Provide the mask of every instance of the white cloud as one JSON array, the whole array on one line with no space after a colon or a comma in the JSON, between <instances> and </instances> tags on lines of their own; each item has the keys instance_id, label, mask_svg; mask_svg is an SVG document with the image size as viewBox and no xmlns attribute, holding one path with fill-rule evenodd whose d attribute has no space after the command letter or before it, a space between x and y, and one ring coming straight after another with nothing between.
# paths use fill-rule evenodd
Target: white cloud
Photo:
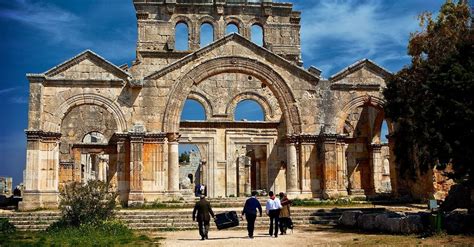
<instances>
[{"instance_id":1,"label":"white cloud","mask_svg":"<svg viewBox=\"0 0 474 247\"><path fill-rule=\"evenodd\" d=\"M54 5L43 1L19 0L13 0L9 8L0 9L0 18L9 19L26 25L42 34L46 42L63 43L68 47L78 50L92 49L108 59L129 59L134 57L134 48L136 35L134 34L135 26L129 27L124 30L123 27L117 27L113 29L114 35L92 35L90 28L88 22L82 14L78 15ZM93 33L98 31L92 30Z\"/></svg>"},{"instance_id":2,"label":"white cloud","mask_svg":"<svg viewBox=\"0 0 474 247\"><path fill-rule=\"evenodd\" d=\"M7 94L14 91L18 89L18 87L9 87L11 88L0 89L0 95L5 94Z\"/></svg>"},{"instance_id":3,"label":"white cloud","mask_svg":"<svg viewBox=\"0 0 474 247\"><path fill-rule=\"evenodd\" d=\"M0 17L13 20L22 23L45 33L51 41L60 42L64 41L73 44L79 44L85 41L78 32L81 21L77 15L54 5L42 2L35 2L28 0L14 0L12 8L0 10Z\"/></svg>"},{"instance_id":4,"label":"white cloud","mask_svg":"<svg viewBox=\"0 0 474 247\"><path fill-rule=\"evenodd\" d=\"M371 58L382 64L389 61L406 59L406 49L409 33L417 30L418 26L415 13L394 14L383 5L383 1L373 0L364 1L348 0L331 0L327 1L319 1L310 9L304 10L302 20L302 47L305 58L314 61L316 66L325 69L326 74L329 69L331 74L344 67L362 58Z\"/></svg>"},{"instance_id":5,"label":"white cloud","mask_svg":"<svg viewBox=\"0 0 474 247\"><path fill-rule=\"evenodd\" d=\"M15 104L28 104L28 98L23 96L15 96L10 98L9 97L9 102Z\"/></svg>"}]
</instances>

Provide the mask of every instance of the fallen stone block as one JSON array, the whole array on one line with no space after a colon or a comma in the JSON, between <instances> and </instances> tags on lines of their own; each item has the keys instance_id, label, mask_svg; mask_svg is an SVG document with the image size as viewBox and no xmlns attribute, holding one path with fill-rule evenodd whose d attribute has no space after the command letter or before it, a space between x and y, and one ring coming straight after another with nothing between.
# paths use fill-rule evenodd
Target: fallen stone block
<instances>
[{"instance_id":1,"label":"fallen stone block","mask_svg":"<svg viewBox=\"0 0 474 247\"><path fill-rule=\"evenodd\" d=\"M364 215L360 215L357 220L357 226L364 230L371 231L377 230L376 219L377 215L380 215L378 214L362 214Z\"/></svg>"},{"instance_id":2,"label":"fallen stone block","mask_svg":"<svg viewBox=\"0 0 474 247\"><path fill-rule=\"evenodd\" d=\"M346 227L356 227L357 225L357 220L363 213L363 212L359 210L355 211L347 211L343 212L341 216L338 221L339 224Z\"/></svg>"},{"instance_id":3,"label":"fallen stone block","mask_svg":"<svg viewBox=\"0 0 474 247\"><path fill-rule=\"evenodd\" d=\"M400 219L400 233L405 234L410 234L423 232L424 228L421 217L420 215L409 215Z\"/></svg>"}]
</instances>

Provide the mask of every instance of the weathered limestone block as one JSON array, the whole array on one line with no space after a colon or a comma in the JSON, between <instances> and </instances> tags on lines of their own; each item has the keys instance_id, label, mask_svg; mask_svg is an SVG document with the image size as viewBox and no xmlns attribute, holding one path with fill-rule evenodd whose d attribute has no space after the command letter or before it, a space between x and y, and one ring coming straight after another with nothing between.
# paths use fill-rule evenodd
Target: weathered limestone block
<instances>
[{"instance_id":1,"label":"weathered limestone block","mask_svg":"<svg viewBox=\"0 0 474 247\"><path fill-rule=\"evenodd\" d=\"M470 233L474 232L474 214L469 214L467 209L457 209L445 215L444 220L444 225L447 232L451 234L457 234L466 233L470 232Z\"/></svg>"},{"instance_id":2,"label":"weathered limestone block","mask_svg":"<svg viewBox=\"0 0 474 247\"><path fill-rule=\"evenodd\" d=\"M371 213L373 214L364 214L358 217L357 222L358 227L359 227L364 230L370 231L377 230L376 217L380 214Z\"/></svg>"},{"instance_id":3,"label":"weathered limestone block","mask_svg":"<svg viewBox=\"0 0 474 247\"><path fill-rule=\"evenodd\" d=\"M339 219L339 221L338 221L340 225L348 227L356 227L357 225L358 219L363 213L362 211L358 210L356 211L345 211Z\"/></svg>"},{"instance_id":4,"label":"weathered limestone block","mask_svg":"<svg viewBox=\"0 0 474 247\"><path fill-rule=\"evenodd\" d=\"M422 223L421 216L419 215L409 215L400 219L400 233L407 234L419 233L423 231L424 227Z\"/></svg>"},{"instance_id":5,"label":"weathered limestone block","mask_svg":"<svg viewBox=\"0 0 474 247\"><path fill-rule=\"evenodd\" d=\"M376 218L377 229L384 232L397 233L401 232L401 222L402 218L406 215L398 213L388 212L389 213L385 213L377 215Z\"/></svg>"}]
</instances>

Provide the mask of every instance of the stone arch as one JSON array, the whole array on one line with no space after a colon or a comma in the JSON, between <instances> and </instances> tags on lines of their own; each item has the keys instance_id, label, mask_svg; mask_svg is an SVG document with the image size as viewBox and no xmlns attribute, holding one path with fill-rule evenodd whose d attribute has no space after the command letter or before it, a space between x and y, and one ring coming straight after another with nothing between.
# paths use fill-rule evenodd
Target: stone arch
<instances>
[{"instance_id":1,"label":"stone arch","mask_svg":"<svg viewBox=\"0 0 474 247\"><path fill-rule=\"evenodd\" d=\"M176 26L181 23L185 24L187 26L188 32L188 49L192 49L193 46L191 46L195 43L196 37L196 28L193 22L189 17L181 15L178 15L173 18L171 22L173 26L172 28L173 32L172 39L173 39L173 43L176 44Z\"/></svg>"},{"instance_id":2,"label":"stone arch","mask_svg":"<svg viewBox=\"0 0 474 247\"><path fill-rule=\"evenodd\" d=\"M225 112L228 117L233 119L233 117L235 114L235 110L238 103L244 100L253 100L257 102L262 108L264 112L264 117L265 121L267 121L272 118L274 117L274 112L275 112L266 98L257 93L249 91L245 92L243 92L237 95L232 99L228 103L226 108L226 112Z\"/></svg>"},{"instance_id":3,"label":"stone arch","mask_svg":"<svg viewBox=\"0 0 474 247\"><path fill-rule=\"evenodd\" d=\"M337 115L336 120L336 133L341 134L343 133L346 120L349 114L355 109L359 107L367 105L370 106L383 110L383 107L385 103L385 100L381 98L374 96L369 95L365 95L363 96L355 97L347 103L344 106L339 112Z\"/></svg>"},{"instance_id":4,"label":"stone arch","mask_svg":"<svg viewBox=\"0 0 474 247\"><path fill-rule=\"evenodd\" d=\"M244 22L239 18L234 16L226 16L224 20L225 23L224 28L224 37L228 25L231 24L235 24L238 28L239 34L244 37L248 37L246 30L246 28Z\"/></svg>"},{"instance_id":5,"label":"stone arch","mask_svg":"<svg viewBox=\"0 0 474 247\"><path fill-rule=\"evenodd\" d=\"M203 94L198 92L192 91L191 91L187 98L188 99L196 100L198 102L202 105L205 111L206 116L206 120L207 120L213 116L213 107L211 103L207 97Z\"/></svg>"},{"instance_id":6,"label":"stone arch","mask_svg":"<svg viewBox=\"0 0 474 247\"><path fill-rule=\"evenodd\" d=\"M196 36L196 40L199 40L200 42L201 34L201 26L204 24L208 24L212 26L213 30L213 41L215 41L217 40L219 36L218 31L219 33L219 26L216 20L211 16L209 16L208 15L200 18L198 22L199 25L198 25L195 27L199 30L196 30L197 35Z\"/></svg>"},{"instance_id":7,"label":"stone arch","mask_svg":"<svg viewBox=\"0 0 474 247\"><path fill-rule=\"evenodd\" d=\"M53 114L54 117L51 123L44 126L44 131L55 132L60 132L62 120L71 109L77 106L86 105L96 105L104 108L112 114L117 124L118 130L120 132L125 132L127 129L127 123L124 115L119 106L109 99L103 96L98 94L87 93L73 96L68 99L61 104Z\"/></svg>"},{"instance_id":8,"label":"stone arch","mask_svg":"<svg viewBox=\"0 0 474 247\"><path fill-rule=\"evenodd\" d=\"M380 144L381 142L381 134L382 124L384 120L387 122L388 129L388 133L390 134L393 133L394 127L391 121L385 117L385 113L382 109L377 116L374 122L374 135L372 141L372 143L375 143Z\"/></svg>"},{"instance_id":9,"label":"stone arch","mask_svg":"<svg viewBox=\"0 0 474 247\"><path fill-rule=\"evenodd\" d=\"M255 25L259 26L261 28L262 32L262 44L265 48L265 37L266 29L265 31L266 20L262 18L258 18L258 17L250 20L248 23L247 29L249 30L249 40L252 40L252 34L253 36L252 27Z\"/></svg>"},{"instance_id":10,"label":"stone arch","mask_svg":"<svg viewBox=\"0 0 474 247\"><path fill-rule=\"evenodd\" d=\"M281 108L286 126L287 134L296 134L301 133L301 118L299 110L296 103L295 97L291 89L283 78L269 66L254 59L236 56L230 56L211 59L203 62L189 71L178 79L178 82L170 92L169 99L167 103L163 120L163 131L168 133L179 132L179 127L180 111L193 85L197 84L214 75L225 73L241 73L253 76L261 81L268 86L277 99Z\"/></svg>"}]
</instances>

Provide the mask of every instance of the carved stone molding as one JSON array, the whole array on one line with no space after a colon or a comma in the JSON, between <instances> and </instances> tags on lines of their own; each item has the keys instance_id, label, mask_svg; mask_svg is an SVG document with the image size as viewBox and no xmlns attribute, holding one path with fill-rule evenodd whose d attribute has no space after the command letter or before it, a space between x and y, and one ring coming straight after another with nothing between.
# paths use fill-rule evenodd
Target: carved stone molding
<instances>
[{"instance_id":1,"label":"carved stone molding","mask_svg":"<svg viewBox=\"0 0 474 247\"><path fill-rule=\"evenodd\" d=\"M180 137L182 136L179 133L175 132L173 133L168 133L167 136L168 142L178 142Z\"/></svg>"},{"instance_id":2,"label":"carved stone molding","mask_svg":"<svg viewBox=\"0 0 474 247\"><path fill-rule=\"evenodd\" d=\"M26 130L25 132L27 136L27 140L30 141L59 141L61 137L62 134L61 133L53 132L47 132L40 130Z\"/></svg>"}]
</instances>

